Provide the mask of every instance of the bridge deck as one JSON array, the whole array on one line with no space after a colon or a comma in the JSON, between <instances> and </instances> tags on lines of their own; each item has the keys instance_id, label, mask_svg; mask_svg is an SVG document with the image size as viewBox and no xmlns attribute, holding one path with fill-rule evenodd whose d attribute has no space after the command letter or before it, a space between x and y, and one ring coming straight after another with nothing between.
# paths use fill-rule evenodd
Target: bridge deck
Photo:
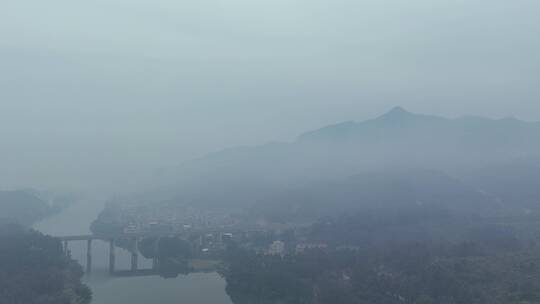
<instances>
[{"instance_id":1,"label":"bridge deck","mask_svg":"<svg viewBox=\"0 0 540 304\"><path fill-rule=\"evenodd\" d=\"M130 234L108 235L80 235L62 236L58 236L59 239L65 241L73 241L94 240L103 240L126 239L134 238L157 237L166 237L181 236L186 233L138 233L136 234Z\"/></svg>"},{"instance_id":2,"label":"bridge deck","mask_svg":"<svg viewBox=\"0 0 540 304\"><path fill-rule=\"evenodd\" d=\"M214 229L209 229L205 230L199 230L176 232L153 232L131 233L115 234L107 235L103 234L93 235L94 234L84 235L58 236L58 238L64 241L72 241L95 240L103 240L126 239L132 238L161 237L172 237L185 236L191 233L216 233L231 232L231 233L263 231L264 230L253 230L253 229L244 231L240 230L232 229L226 229L222 231Z\"/></svg>"},{"instance_id":3,"label":"bridge deck","mask_svg":"<svg viewBox=\"0 0 540 304\"><path fill-rule=\"evenodd\" d=\"M112 274L112 276L117 277L136 277L151 276L155 276L159 275L159 272L154 269L140 269L135 271L127 270L115 270Z\"/></svg>"},{"instance_id":4,"label":"bridge deck","mask_svg":"<svg viewBox=\"0 0 540 304\"><path fill-rule=\"evenodd\" d=\"M71 236L63 236L57 237L63 241L77 241L90 240L99 239L97 236L93 235L75 235Z\"/></svg>"}]
</instances>

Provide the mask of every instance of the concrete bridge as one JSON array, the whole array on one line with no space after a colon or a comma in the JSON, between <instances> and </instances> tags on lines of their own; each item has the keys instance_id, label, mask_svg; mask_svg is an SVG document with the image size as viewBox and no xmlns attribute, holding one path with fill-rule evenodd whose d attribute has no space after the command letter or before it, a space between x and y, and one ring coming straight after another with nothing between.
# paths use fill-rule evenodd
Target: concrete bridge
<instances>
[{"instance_id":1,"label":"concrete bridge","mask_svg":"<svg viewBox=\"0 0 540 304\"><path fill-rule=\"evenodd\" d=\"M187 232L167 233L154 233L150 232L140 233L133 233L102 235L96 235L92 234L86 235L80 235L64 236L58 237L63 243L64 254L70 255L69 242L78 241L87 241L87 247L86 273L90 273L92 269L92 242L95 240L101 240L109 243L109 273L114 276L128 276L129 274L125 271L116 271L115 267L116 259L115 248L118 240L126 240L131 241L132 246L131 250L131 269L129 272L134 275L138 274L142 274L146 275L155 274L158 263L157 259L153 259L152 269L138 269L138 259L139 255L138 248L138 241L144 238L153 238L178 237L185 238L188 234L192 234L196 231L185 231ZM200 239L201 245L203 236L208 233L218 234L220 242L225 232L214 230L206 230L204 231L198 231L195 233L200 234Z\"/></svg>"},{"instance_id":2,"label":"concrete bridge","mask_svg":"<svg viewBox=\"0 0 540 304\"><path fill-rule=\"evenodd\" d=\"M185 235L184 233L138 233L136 234L101 235L80 235L64 236L58 237L62 242L65 255L70 255L69 242L78 241L87 241L87 247L86 273L90 273L92 269L92 242L95 240L101 240L109 243L109 272L112 276L116 274L115 266L116 260L115 248L118 240L126 240L131 241L133 245L131 249L131 273L137 273L141 271L138 268L138 259L139 255L138 248L138 243L141 238L153 238L176 237L181 237ZM157 261L156 258L153 262L153 269L149 270L143 270L143 272L154 272L157 265ZM125 274L125 271L118 274Z\"/></svg>"}]
</instances>

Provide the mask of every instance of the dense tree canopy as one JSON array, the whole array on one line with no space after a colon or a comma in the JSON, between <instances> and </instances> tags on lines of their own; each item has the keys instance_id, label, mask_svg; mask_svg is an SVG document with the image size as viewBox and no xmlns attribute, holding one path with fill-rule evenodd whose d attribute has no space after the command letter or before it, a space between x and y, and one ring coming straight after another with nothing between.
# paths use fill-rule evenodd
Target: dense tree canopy
<instances>
[{"instance_id":1,"label":"dense tree canopy","mask_svg":"<svg viewBox=\"0 0 540 304\"><path fill-rule=\"evenodd\" d=\"M5 304L81 304L90 303L91 293L89 289L80 282L83 272L80 266L74 261L64 255L60 241L54 238L46 236L34 231L24 229L14 225L1 225L0 230L0 303Z\"/></svg>"},{"instance_id":2,"label":"dense tree canopy","mask_svg":"<svg viewBox=\"0 0 540 304\"><path fill-rule=\"evenodd\" d=\"M229 266L224 274L227 280L227 291L236 304L269 303L295 304L300 303L340 304L509 304L540 303L540 249L532 242L515 234L508 224L502 226L489 222L453 221L447 218L438 223L430 216L411 214L409 218L361 214L325 219L311 227L308 234L311 239L328 242L330 246L326 249L315 249L296 254L277 256L258 254L233 246L225 257ZM425 228L435 233L438 229L443 231L429 235L415 233ZM389 231L395 234L392 238L388 237Z\"/></svg>"}]
</instances>

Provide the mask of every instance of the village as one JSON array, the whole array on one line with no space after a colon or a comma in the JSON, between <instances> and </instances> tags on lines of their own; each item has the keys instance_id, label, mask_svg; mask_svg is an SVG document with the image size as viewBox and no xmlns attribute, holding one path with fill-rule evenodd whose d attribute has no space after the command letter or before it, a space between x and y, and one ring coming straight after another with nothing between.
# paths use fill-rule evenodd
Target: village
<instances>
[{"instance_id":1,"label":"village","mask_svg":"<svg viewBox=\"0 0 540 304\"><path fill-rule=\"evenodd\" d=\"M326 241L308 241L303 225L276 223L271 223L261 220L254 220L242 214L229 211L222 211L198 209L189 206L170 204L163 205L131 204L111 204L107 206L92 226L94 234L109 234L120 235L125 237L161 235L180 236L189 240L193 247L202 254L215 254L224 249L227 242L233 241L243 248L260 254L273 255L299 254L309 250L326 250L330 247Z\"/></svg>"}]
</instances>

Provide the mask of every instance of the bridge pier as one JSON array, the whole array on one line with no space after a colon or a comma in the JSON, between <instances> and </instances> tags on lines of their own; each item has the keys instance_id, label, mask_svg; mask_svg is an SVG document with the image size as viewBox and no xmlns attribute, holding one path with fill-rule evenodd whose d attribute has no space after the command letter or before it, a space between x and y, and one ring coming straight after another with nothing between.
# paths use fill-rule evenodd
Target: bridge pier
<instances>
[{"instance_id":1,"label":"bridge pier","mask_svg":"<svg viewBox=\"0 0 540 304\"><path fill-rule=\"evenodd\" d=\"M134 238L133 243L133 248L131 254L131 271L136 272L138 269L138 238Z\"/></svg>"},{"instance_id":2,"label":"bridge pier","mask_svg":"<svg viewBox=\"0 0 540 304\"><path fill-rule=\"evenodd\" d=\"M70 255L69 254L68 242L69 241L65 240L63 242L63 250L64 254L66 257Z\"/></svg>"},{"instance_id":3,"label":"bridge pier","mask_svg":"<svg viewBox=\"0 0 540 304\"><path fill-rule=\"evenodd\" d=\"M115 240L113 239L110 240L109 259L109 272L111 275L114 274L115 268Z\"/></svg>"},{"instance_id":4,"label":"bridge pier","mask_svg":"<svg viewBox=\"0 0 540 304\"><path fill-rule=\"evenodd\" d=\"M159 246L160 238L157 238L154 243L154 255L152 261L152 268L153 270L157 270L159 266Z\"/></svg>"},{"instance_id":5,"label":"bridge pier","mask_svg":"<svg viewBox=\"0 0 540 304\"><path fill-rule=\"evenodd\" d=\"M87 254L86 273L89 274L91 273L92 263L92 239L88 239L87 242Z\"/></svg>"},{"instance_id":6,"label":"bridge pier","mask_svg":"<svg viewBox=\"0 0 540 304\"><path fill-rule=\"evenodd\" d=\"M158 268L158 259L157 257L153 257L152 262L152 270L157 270Z\"/></svg>"}]
</instances>

